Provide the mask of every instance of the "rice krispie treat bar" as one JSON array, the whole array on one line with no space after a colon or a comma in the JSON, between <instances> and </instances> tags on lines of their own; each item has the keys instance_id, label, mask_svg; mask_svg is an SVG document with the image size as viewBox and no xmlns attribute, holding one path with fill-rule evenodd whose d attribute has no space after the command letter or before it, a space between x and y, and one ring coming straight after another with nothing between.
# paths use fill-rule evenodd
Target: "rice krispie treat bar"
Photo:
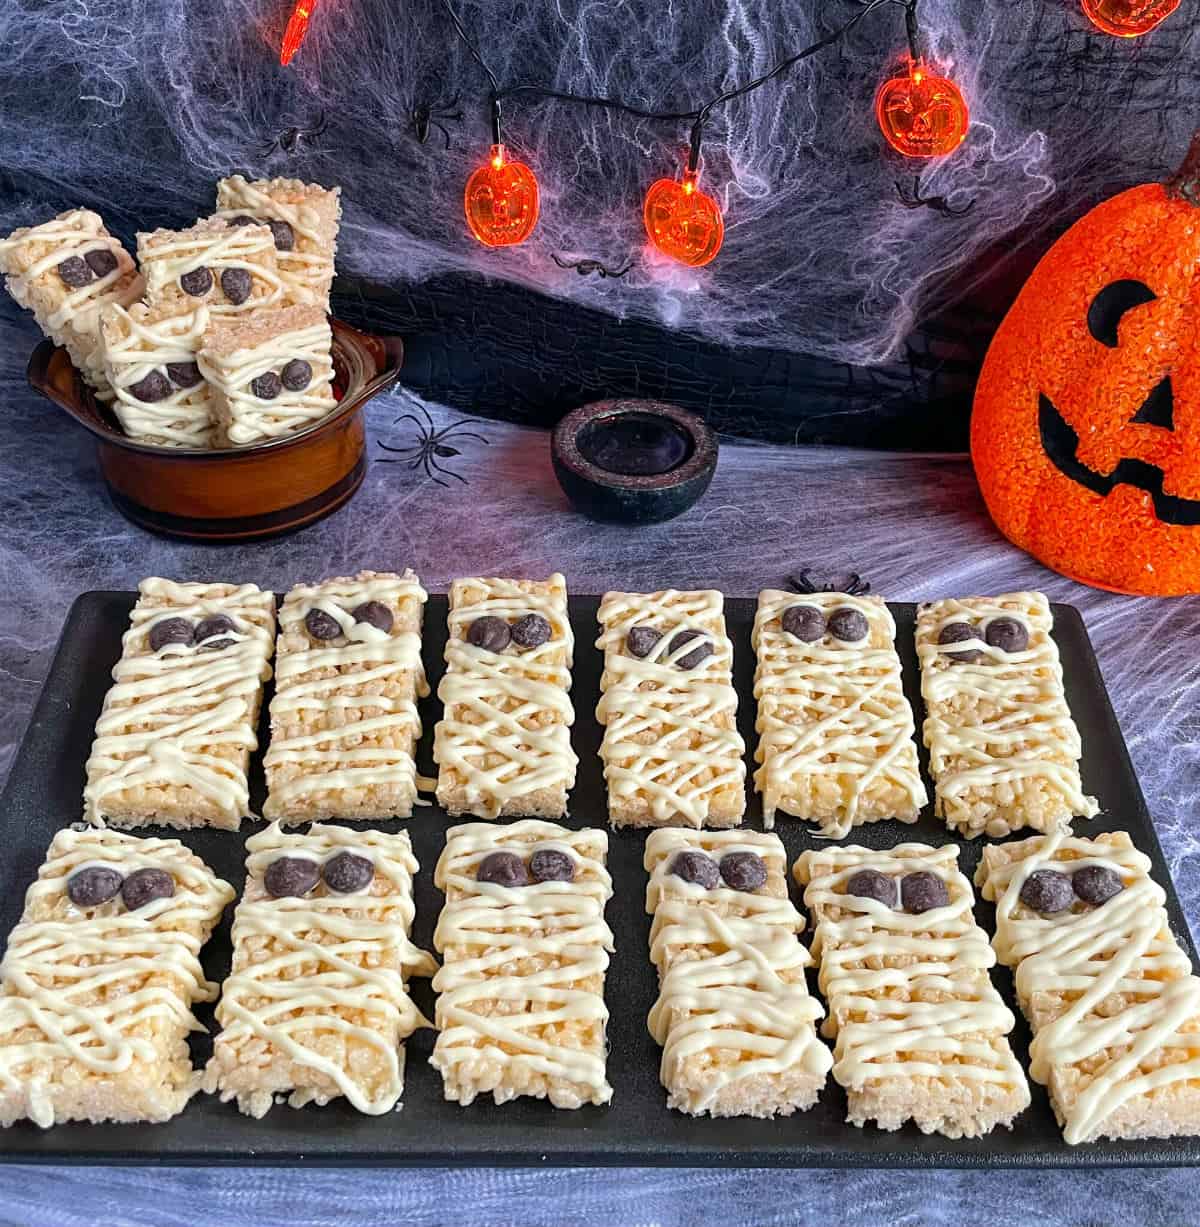
<instances>
[{"instance_id":1,"label":"rice krispie treat bar","mask_svg":"<svg viewBox=\"0 0 1200 1227\"><path fill-rule=\"evenodd\" d=\"M116 302L103 307L101 318L103 370L115 396L112 407L126 435L139 442L171 447L212 448L217 442L210 389L196 362L202 338L209 321L208 308L201 306L188 313L163 315L139 303L126 309Z\"/></svg>"},{"instance_id":2,"label":"rice krispie treat bar","mask_svg":"<svg viewBox=\"0 0 1200 1227\"><path fill-rule=\"evenodd\" d=\"M911 1119L924 1133L936 1132L951 1138L977 1137L1011 1121L1031 1103L1028 1084L1007 1040L1015 1021L988 977L996 958L982 929L974 922L972 886L957 867L957 847L906 843L887 851L852 846L804 852L794 871L816 925L812 953L820 962L819 983L830 1010L822 1033L836 1038L833 1078L848 1091L848 1122L860 1126L871 1120L884 1130L895 1130Z\"/></svg>"},{"instance_id":3,"label":"rice krispie treat bar","mask_svg":"<svg viewBox=\"0 0 1200 1227\"><path fill-rule=\"evenodd\" d=\"M567 610L567 592L564 577L556 573L544 581L472 578L454 581L449 594L449 634L445 654L447 668L438 690L446 713L435 729L434 758L438 765L437 801L452 817L467 814L490 819L509 816L560 817L566 813L568 791L574 783L577 759L569 741L574 712L569 696L574 641Z\"/></svg>"},{"instance_id":4,"label":"rice krispie treat bar","mask_svg":"<svg viewBox=\"0 0 1200 1227\"><path fill-rule=\"evenodd\" d=\"M418 793L414 752L422 729L415 701L429 693L421 657L421 621L427 595L411 569L402 574L366 572L291 589L279 613L275 693L271 703L271 738L264 761L268 792L263 816L291 823L329 817L360 820L410 816Z\"/></svg>"},{"instance_id":5,"label":"rice krispie treat bar","mask_svg":"<svg viewBox=\"0 0 1200 1227\"><path fill-rule=\"evenodd\" d=\"M1014 968L1018 1000L1033 1029L1030 1075L1045 1086L1068 1143L1200 1134L1200 983L1170 927L1163 890L1149 877L1151 864L1123 831L1084 839L1060 831L1014 843L986 846L976 877L985 898L996 902L995 948L1001 962Z\"/></svg>"},{"instance_id":6,"label":"rice krispie treat bar","mask_svg":"<svg viewBox=\"0 0 1200 1227\"><path fill-rule=\"evenodd\" d=\"M412 878L418 867L407 833L390 834L314 824L306 834L286 833L275 824L247 840L247 882L233 922L233 967L223 986L216 1017L222 1028L204 1076L204 1090L236 1101L242 1113L261 1119L281 1094L293 1108L345 1096L358 1111L375 1116L394 1109L403 1091L404 1041L416 1028L430 1025L408 996L408 977L432 975L436 963L408 940L414 913Z\"/></svg>"},{"instance_id":7,"label":"rice krispie treat bar","mask_svg":"<svg viewBox=\"0 0 1200 1227\"><path fill-rule=\"evenodd\" d=\"M323 308L305 305L258 311L247 315L214 319L205 333L198 359L201 372L211 385L214 413L222 446L239 446L283 436L302 429L327 416L338 404L332 388L331 330Z\"/></svg>"},{"instance_id":8,"label":"rice krispie treat bar","mask_svg":"<svg viewBox=\"0 0 1200 1227\"><path fill-rule=\"evenodd\" d=\"M731 827L741 824L745 809L744 743L736 727L737 696L732 683L732 645L726 634L721 592L668 590L649 594L609 592L598 609L601 633L596 645L605 653L597 718L605 727L601 751L607 784L610 822L615 826Z\"/></svg>"},{"instance_id":9,"label":"rice krispie treat bar","mask_svg":"<svg viewBox=\"0 0 1200 1227\"><path fill-rule=\"evenodd\" d=\"M0 243L0 271L6 275L6 288L19 305L32 311L44 334L67 350L76 369L102 400L110 400L113 393L104 373L100 344L100 309L109 303L128 306L141 297L144 285L131 257L107 230L100 216L90 210L74 209L38 226L18 228Z\"/></svg>"},{"instance_id":10,"label":"rice krispie treat bar","mask_svg":"<svg viewBox=\"0 0 1200 1227\"><path fill-rule=\"evenodd\" d=\"M251 584L180 583L160 578L143 579L99 720L86 770L85 817L94 824L128 827L154 823L180 828L207 826L236 829L249 808L247 774L250 752L257 747L257 721L275 635L275 597Z\"/></svg>"},{"instance_id":11,"label":"rice krispie treat bar","mask_svg":"<svg viewBox=\"0 0 1200 1227\"><path fill-rule=\"evenodd\" d=\"M1097 800L1083 794L1079 766L1081 739L1066 703L1058 649L1050 635L1052 615L1044 594L1020 591L996 597L941 600L918 607L916 643L927 715L923 728L935 785L935 813L967 838L985 834L997 838L1027 827L1041 832L1068 826L1073 816L1094 817L1098 811Z\"/></svg>"},{"instance_id":12,"label":"rice krispie treat bar","mask_svg":"<svg viewBox=\"0 0 1200 1227\"><path fill-rule=\"evenodd\" d=\"M280 275L288 284L294 302L312 301L326 310L333 277L340 209L340 188L328 189L293 179L247 181L243 176L235 175L220 181L217 186L217 217L235 225L258 221L266 223L272 231Z\"/></svg>"},{"instance_id":13,"label":"rice krispie treat bar","mask_svg":"<svg viewBox=\"0 0 1200 1227\"><path fill-rule=\"evenodd\" d=\"M62 830L55 836L0 964L0 1125L27 1118L44 1128L65 1121L164 1121L180 1112L199 1086L200 1076L192 1067L186 1036L203 1028L191 1013L194 1002L215 1000L218 987L205 979L198 955L235 891L177 840L141 838L109 830Z\"/></svg>"},{"instance_id":14,"label":"rice krispie treat bar","mask_svg":"<svg viewBox=\"0 0 1200 1227\"><path fill-rule=\"evenodd\" d=\"M138 260L146 280L146 303L163 314L184 314L203 304L215 315L290 304L289 286L278 273L273 235L266 224L231 227L222 219L207 219L179 232L165 229L138 233Z\"/></svg>"},{"instance_id":15,"label":"rice krispie treat bar","mask_svg":"<svg viewBox=\"0 0 1200 1227\"><path fill-rule=\"evenodd\" d=\"M671 1107L692 1115L772 1117L806 1109L816 1101L833 1062L829 1049L817 1039L814 1025L824 1012L807 990L804 970L812 961L798 938L805 922L788 898L786 854L777 836L752 832L701 832L663 828L647 838L644 863L649 876L645 910L653 915L650 939L651 958L659 973L660 993L648 1019L651 1032L663 1049L660 1075Z\"/></svg>"},{"instance_id":16,"label":"rice krispie treat bar","mask_svg":"<svg viewBox=\"0 0 1200 1227\"><path fill-rule=\"evenodd\" d=\"M840 840L856 825L891 818L914 823L928 798L919 773L912 712L903 692L900 661L895 648L895 622L882 598L824 592L802 595L778 590L761 591L752 635L756 656L755 695L758 705L755 785L763 797L764 827L772 829L776 810L819 824L819 835Z\"/></svg>"},{"instance_id":17,"label":"rice krispie treat bar","mask_svg":"<svg viewBox=\"0 0 1200 1227\"><path fill-rule=\"evenodd\" d=\"M441 1072L446 1100L468 1105L479 1095L491 1094L498 1105L520 1096L547 1098L560 1109L608 1103L613 1092L606 1079L604 979L614 941L603 912L613 890L606 868L607 834L595 829L573 831L532 818L509 825L474 823L450 828L434 879L447 896L433 940L444 961L434 978L438 1035L430 1063Z\"/></svg>"}]
</instances>

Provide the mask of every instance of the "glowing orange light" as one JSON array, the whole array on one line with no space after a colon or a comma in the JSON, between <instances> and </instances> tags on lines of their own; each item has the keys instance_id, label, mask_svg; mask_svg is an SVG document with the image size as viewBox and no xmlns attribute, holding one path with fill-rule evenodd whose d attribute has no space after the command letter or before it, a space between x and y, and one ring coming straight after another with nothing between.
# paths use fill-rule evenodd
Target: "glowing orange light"
<instances>
[{"instance_id":1,"label":"glowing orange light","mask_svg":"<svg viewBox=\"0 0 1200 1227\"><path fill-rule=\"evenodd\" d=\"M885 81L880 88L876 100L876 115L881 131L890 145L901 154L912 157L944 156L954 151L965 138L969 125L968 107L958 87L948 78L931 73L925 65L918 63L911 65L905 74Z\"/></svg>"},{"instance_id":2,"label":"glowing orange light","mask_svg":"<svg viewBox=\"0 0 1200 1227\"><path fill-rule=\"evenodd\" d=\"M280 63L283 67L288 65L300 47L306 35L312 12L320 0L297 0L286 27L281 45Z\"/></svg>"},{"instance_id":3,"label":"glowing orange light","mask_svg":"<svg viewBox=\"0 0 1200 1227\"><path fill-rule=\"evenodd\" d=\"M1101 31L1120 37L1131 38L1138 37L1154 29L1178 7L1180 0L1082 0L1083 11L1090 21Z\"/></svg>"},{"instance_id":4,"label":"glowing orange light","mask_svg":"<svg viewBox=\"0 0 1200 1227\"><path fill-rule=\"evenodd\" d=\"M686 170L682 181L663 178L652 184L646 195L644 206L644 222L651 243L666 255L687 265L697 267L707 264L716 256L723 242L724 226L721 210L715 199L697 187L698 172Z\"/></svg>"},{"instance_id":5,"label":"glowing orange light","mask_svg":"<svg viewBox=\"0 0 1200 1227\"><path fill-rule=\"evenodd\" d=\"M464 195L465 215L471 231L480 242L493 247L514 245L523 242L535 228L539 211L539 194L536 176L526 164L507 161L503 144L492 145L489 163L474 171L467 182Z\"/></svg>"}]
</instances>

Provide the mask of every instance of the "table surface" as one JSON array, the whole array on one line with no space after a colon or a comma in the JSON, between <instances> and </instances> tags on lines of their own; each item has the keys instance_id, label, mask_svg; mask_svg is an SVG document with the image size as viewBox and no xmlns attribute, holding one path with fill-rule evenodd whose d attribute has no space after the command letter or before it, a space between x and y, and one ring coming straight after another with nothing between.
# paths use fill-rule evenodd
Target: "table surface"
<instances>
[{"instance_id":1,"label":"table surface","mask_svg":"<svg viewBox=\"0 0 1200 1227\"><path fill-rule=\"evenodd\" d=\"M538 576L560 568L576 593L711 585L737 596L780 584L803 565L828 573L859 569L890 600L915 600L1035 587L1081 608L1194 933L1200 902L1200 848L1187 823L1200 791L1200 598L1158 601L1099 593L1055 576L1005 542L988 521L966 457L934 457L725 444L713 486L698 507L674 522L636 530L593 524L573 514L554 482L546 433L486 423L487 446L467 439L449 463L466 480L441 487L401 464L373 463L358 497L336 515L287 539L230 547L197 546L155 539L126 523L109 505L93 460L90 438L24 385L24 362L37 336L30 325L0 307L0 403L6 428L0 448L0 779L6 772L47 669L66 610L82 590L132 588L145 575L255 582L275 589L363 568L414 568L430 590L444 590L455 576L483 573ZM0 1166L0 1227L92 1227L103 1204L106 1227L150 1223L156 1227L257 1224L530 1224L933 1224L975 1221L1011 1225L1200 1222L1195 1171L1001 1173L696 1170L346 1171L49 1168ZM370 447L411 442L412 425L392 422L410 407L395 393L370 406ZM431 406L439 425L457 419Z\"/></svg>"}]
</instances>

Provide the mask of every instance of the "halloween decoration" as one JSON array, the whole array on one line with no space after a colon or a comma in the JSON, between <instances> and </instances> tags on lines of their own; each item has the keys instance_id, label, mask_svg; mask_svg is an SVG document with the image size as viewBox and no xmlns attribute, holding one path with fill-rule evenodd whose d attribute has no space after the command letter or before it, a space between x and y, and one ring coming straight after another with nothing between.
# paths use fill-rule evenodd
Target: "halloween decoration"
<instances>
[{"instance_id":1,"label":"halloween decoration","mask_svg":"<svg viewBox=\"0 0 1200 1227\"><path fill-rule=\"evenodd\" d=\"M969 112L963 96L953 81L935 73L920 60L910 63L907 71L884 82L876 97L876 114L880 128L889 145L898 152L909 157L935 157L950 154L964 141L969 125Z\"/></svg>"},{"instance_id":2,"label":"halloween decoration","mask_svg":"<svg viewBox=\"0 0 1200 1227\"><path fill-rule=\"evenodd\" d=\"M280 57L280 64L286 67L291 61L305 38L311 17L319 0L297 0L290 15L281 44Z\"/></svg>"},{"instance_id":3,"label":"halloween decoration","mask_svg":"<svg viewBox=\"0 0 1200 1227\"><path fill-rule=\"evenodd\" d=\"M461 449L453 445L452 439L459 443L468 439L490 446L490 441L480 433L470 430L465 422L457 422L438 428L425 406L414 398L410 398L421 416L409 412L398 416L392 423L410 422L417 427L417 441L402 448L379 442L380 449L392 455L380 459L382 463L403 463L412 471L422 466L426 474L436 484L446 487L450 484L442 480L440 476L451 477L466 485L467 479L438 462L451 459L461 454Z\"/></svg>"},{"instance_id":4,"label":"halloween decoration","mask_svg":"<svg viewBox=\"0 0 1200 1227\"><path fill-rule=\"evenodd\" d=\"M709 263L719 251L724 237L724 225L721 211L716 201L697 187L698 171L686 170L681 181L663 178L657 181L648 190L644 206L644 219L646 230L652 244L663 253L687 265L697 267Z\"/></svg>"},{"instance_id":5,"label":"halloween decoration","mask_svg":"<svg viewBox=\"0 0 1200 1227\"><path fill-rule=\"evenodd\" d=\"M1175 11L1181 0L1082 0L1082 11L1096 27L1106 33L1120 37L1131 38L1138 37L1152 30Z\"/></svg>"},{"instance_id":6,"label":"halloween decoration","mask_svg":"<svg viewBox=\"0 0 1200 1227\"><path fill-rule=\"evenodd\" d=\"M463 113L458 108L458 94L447 103L420 103L413 107L411 114L413 133L419 143L424 144L429 140L431 130L435 129L442 135L446 152L451 148L450 134L443 121L457 122L463 120Z\"/></svg>"},{"instance_id":7,"label":"halloween decoration","mask_svg":"<svg viewBox=\"0 0 1200 1227\"><path fill-rule=\"evenodd\" d=\"M503 144L492 145L489 162L475 171L468 180L464 196L466 217L472 233L483 244L494 247L514 245L523 242L533 230L538 219L539 199L537 180L531 169L523 163L507 161Z\"/></svg>"},{"instance_id":8,"label":"halloween decoration","mask_svg":"<svg viewBox=\"0 0 1200 1227\"><path fill-rule=\"evenodd\" d=\"M803 594L832 593L837 592L852 596L867 595L871 590L871 584L857 572L851 572L836 576L831 580L821 583L813 578L813 568L805 567L796 574L788 577L788 587L795 592Z\"/></svg>"},{"instance_id":9,"label":"halloween decoration","mask_svg":"<svg viewBox=\"0 0 1200 1227\"><path fill-rule=\"evenodd\" d=\"M974 198L959 207L951 205L945 195L926 196L921 193L919 176L914 176L911 192L907 192L899 179L895 183L897 199L906 209L912 210L925 208L947 217L956 218L964 216L971 212L975 204Z\"/></svg>"},{"instance_id":10,"label":"halloween decoration","mask_svg":"<svg viewBox=\"0 0 1200 1227\"><path fill-rule=\"evenodd\" d=\"M1107 200L1080 219L1040 261L995 335L978 382L972 424L972 454L984 498L1000 530L1055 570L1093 586L1153 596L1200 592L1200 359L1195 304L1200 286L1200 133L1196 134L1181 170L1166 183L1138 186Z\"/></svg>"}]
</instances>

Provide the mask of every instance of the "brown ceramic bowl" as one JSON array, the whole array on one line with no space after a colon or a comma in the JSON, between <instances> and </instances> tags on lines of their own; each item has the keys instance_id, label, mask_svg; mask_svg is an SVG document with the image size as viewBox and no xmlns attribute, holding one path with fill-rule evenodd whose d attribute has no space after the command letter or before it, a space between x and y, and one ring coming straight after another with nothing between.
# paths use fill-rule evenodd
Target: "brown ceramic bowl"
<instances>
[{"instance_id":1,"label":"brown ceramic bowl","mask_svg":"<svg viewBox=\"0 0 1200 1227\"><path fill-rule=\"evenodd\" d=\"M400 338L367 335L331 318L334 391L339 403L329 416L285 438L229 450L163 448L137 443L124 436L111 412L97 400L79 376L65 351L46 340L34 350L27 372L30 385L65 410L96 438L97 459L114 504L128 519L155 533L202 541L248 540L281 534L303 527L333 512L355 494L366 472L365 431L362 410L368 400L397 382L404 350Z\"/></svg>"}]
</instances>

